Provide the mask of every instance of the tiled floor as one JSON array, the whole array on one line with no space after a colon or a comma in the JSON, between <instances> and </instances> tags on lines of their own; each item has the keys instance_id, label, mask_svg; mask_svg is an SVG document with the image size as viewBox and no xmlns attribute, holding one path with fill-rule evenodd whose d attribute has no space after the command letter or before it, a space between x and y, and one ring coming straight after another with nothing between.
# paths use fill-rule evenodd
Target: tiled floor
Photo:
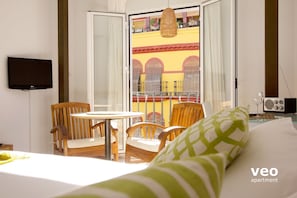
<instances>
[{"instance_id":1,"label":"tiled floor","mask_svg":"<svg viewBox=\"0 0 297 198\"><path fill-rule=\"evenodd\" d=\"M126 163L125 160L125 153L119 153L119 158L118 162ZM132 159L129 163L143 163L143 161L139 161L139 159L135 158L136 159ZM102 157L99 158L104 159L104 157L100 158Z\"/></svg>"},{"instance_id":2,"label":"tiled floor","mask_svg":"<svg viewBox=\"0 0 297 198\"><path fill-rule=\"evenodd\" d=\"M125 153L119 153L119 160L117 161L125 163ZM129 163L144 163L144 162L136 158L135 159L131 159Z\"/></svg>"}]
</instances>

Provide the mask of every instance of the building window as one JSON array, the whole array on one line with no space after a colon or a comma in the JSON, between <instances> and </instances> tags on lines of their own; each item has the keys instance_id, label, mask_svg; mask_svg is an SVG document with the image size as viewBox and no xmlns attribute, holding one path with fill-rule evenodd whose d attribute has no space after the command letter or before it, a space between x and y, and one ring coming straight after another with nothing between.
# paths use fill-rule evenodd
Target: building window
<instances>
[{"instance_id":1,"label":"building window","mask_svg":"<svg viewBox=\"0 0 297 198\"><path fill-rule=\"evenodd\" d=\"M198 56L190 56L184 61L183 66L184 72L184 76L183 91L187 94L193 95L197 95L199 92L199 77L200 79L199 70L199 60Z\"/></svg>"},{"instance_id":2,"label":"building window","mask_svg":"<svg viewBox=\"0 0 297 198\"><path fill-rule=\"evenodd\" d=\"M133 80L133 86L132 84L133 89L133 93L140 92L141 90L141 73L143 72L142 69L142 65L140 61L136 59L133 59L133 76L132 74Z\"/></svg>"},{"instance_id":3,"label":"building window","mask_svg":"<svg viewBox=\"0 0 297 198\"><path fill-rule=\"evenodd\" d=\"M146 64L145 71L146 76L145 79L145 92L148 92L153 94L158 95L160 94L162 90L161 89L162 76L163 68L163 64L161 60L157 58L152 58L148 60Z\"/></svg>"}]
</instances>

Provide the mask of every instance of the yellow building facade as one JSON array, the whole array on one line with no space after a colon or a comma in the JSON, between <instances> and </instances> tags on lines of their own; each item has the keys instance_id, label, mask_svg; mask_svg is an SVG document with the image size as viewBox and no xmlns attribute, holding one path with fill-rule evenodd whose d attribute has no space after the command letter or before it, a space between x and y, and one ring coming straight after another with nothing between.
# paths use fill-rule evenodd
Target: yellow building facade
<instances>
[{"instance_id":1,"label":"yellow building facade","mask_svg":"<svg viewBox=\"0 0 297 198\"><path fill-rule=\"evenodd\" d=\"M153 31L137 33L132 33L132 43L133 75L137 75L134 69L137 66L139 70L139 77L133 78L135 82L132 86L138 86L138 89L133 88L133 95L132 110L146 113L141 120L153 120L166 126L168 126L172 105L181 101L189 101L199 102L199 89L198 80L195 76L193 77L187 68L196 67L199 74L199 26L194 27L179 28L176 36L172 38L162 38L159 31ZM157 88L146 89L148 82L148 76L152 74L150 69L157 66L160 67L161 72L157 78ZM196 94L188 95L191 85L187 88L186 84L191 84L191 82L195 82L195 88ZM160 83L160 88L158 88L158 83ZM191 80L191 78L195 78L195 80ZM189 79L187 82L185 78Z\"/></svg>"}]
</instances>

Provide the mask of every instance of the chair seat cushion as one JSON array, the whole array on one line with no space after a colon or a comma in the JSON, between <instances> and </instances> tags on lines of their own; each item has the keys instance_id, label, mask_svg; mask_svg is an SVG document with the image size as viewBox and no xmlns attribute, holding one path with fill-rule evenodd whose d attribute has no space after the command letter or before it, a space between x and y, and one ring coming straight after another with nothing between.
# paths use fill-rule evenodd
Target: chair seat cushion
<instances>
[{"instance_id":1,"label":"chair seat cushion","mask_svg":"<svg viewBox=\"0 0 297 198\"><path fill-rule=\"evenodd\" d=\"M135 147L148 151L154 152L158 152L159 147L160 143L160 140L158 139L150 139L135 137L128 137L126 143L127 144L131 146ZM170 143L170 141L168 141L166 142Z\"/></svg>"},{"instance_id":2,"label":"chair seat cushion","mask_svg":"<svg viewBox=\"0 0 297 198\"><path fill-rule=\"evenodd\" d=\"M87 138L81 139L69 140L67 141L68 147L69 148L78 148L89 147L103 145L105 144L105 137L102 137L98 138ZM115 142L116 140L114 136L112 136L111 139L111 143Z\"/></svg>"}]
</instances>

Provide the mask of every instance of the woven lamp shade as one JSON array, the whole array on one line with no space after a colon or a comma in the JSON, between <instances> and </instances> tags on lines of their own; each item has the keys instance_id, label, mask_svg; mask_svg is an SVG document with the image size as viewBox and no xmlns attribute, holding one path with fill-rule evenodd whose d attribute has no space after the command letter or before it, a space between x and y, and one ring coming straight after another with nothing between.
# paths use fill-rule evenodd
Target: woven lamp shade
<instances>
[{"instance_id":1,"label":"woven lamp shade","mask_svg":"<svg viewBox=\"0 0 297 198\"><path fill-rule=\"evenodd\" d=\"M172 37L173 37L177 35L177 27L176 16L174 10L170 8L166 8L163 12L161 18L160 29L160 33L162 37L167 37L165 38Z\"/></svg>"}]
</instances>

